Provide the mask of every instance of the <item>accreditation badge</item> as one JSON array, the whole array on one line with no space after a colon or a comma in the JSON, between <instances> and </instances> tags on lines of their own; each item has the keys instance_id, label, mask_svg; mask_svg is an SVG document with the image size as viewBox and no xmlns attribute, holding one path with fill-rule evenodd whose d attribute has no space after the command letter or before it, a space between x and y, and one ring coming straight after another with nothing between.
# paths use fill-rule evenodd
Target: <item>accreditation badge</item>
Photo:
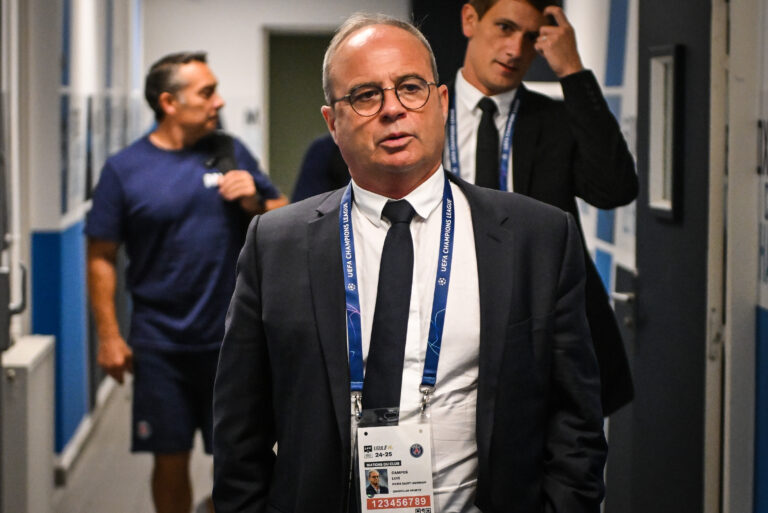
<instances>
[{"instance_id":1,"label":"accreditation badge","mask_svg":"<svg viewBox=\"0 0 768 513\"><path fill-rule=\"evenodd\" d=\"M362 512L413 513L434 513L432 469L431 425L427 422L423 423L387 426L359 427L357 431L357 451Z\"/></svg>"}]
</instances>

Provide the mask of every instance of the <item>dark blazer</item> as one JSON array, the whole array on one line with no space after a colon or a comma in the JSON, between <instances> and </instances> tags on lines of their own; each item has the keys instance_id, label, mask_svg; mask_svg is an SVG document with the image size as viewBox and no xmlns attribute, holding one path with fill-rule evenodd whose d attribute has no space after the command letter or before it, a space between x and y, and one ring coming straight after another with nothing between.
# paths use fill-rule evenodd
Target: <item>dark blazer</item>
<instances>
[{"instance_id":1,"label":"dark blazer","mask_svg":"<svg viewBox=\"0 0 768 513\"><path fill-rule=\"evenodd\" d=\"M572 214L579 221L576 197L580 197L588 203L602 209L611 209L628 204L637 197L638 185L634 162L618 125L607 105L592 71L586 70L561 79L565 101L557 101L520 86L521 103L513 137L513 182L515 191L555 206ZM587 270L586 291L588 319L601 374L601 392L604 414L608 415L632 400L634 391L631 374L620 331L603 284L591 258L585 253Z\"/></svg>"},{"instance_id":2,"label":"dark blazer","mask_svg":"<svg viewBox=\"0 0 768 513\"><path fill-rule=\"evenodd\" d=\"M380 486L378 493L376 490L373 486L369 484L366 488L366 495L370 497L371 497L377 494L388 494L389 492L388 487L384 486Z\"/></svg>"},{"instance_id":3,"label":"dark blazer","mask_svg":"<svg viewBox=\"0 0 768 513\"><path fill-rule=\"evenodd\" d=\"M254 218L239 261L237 285L228 314L214 394L214 500L217 513L241 512L330 513L346 511L350 462L350 399L344 296L338 217L341 191L334 191ZM584 312L584 258L577 229L572 216L523 196L483 189L454 178L466 196L471 209L477 257L481 317L477 415L478 479L476 503L483 512L558 513L598 512L604 489L602 475L606 452L599 393L599 375ZM277 457L271 450L277 441Z\"/></svg>"}]
</instances>

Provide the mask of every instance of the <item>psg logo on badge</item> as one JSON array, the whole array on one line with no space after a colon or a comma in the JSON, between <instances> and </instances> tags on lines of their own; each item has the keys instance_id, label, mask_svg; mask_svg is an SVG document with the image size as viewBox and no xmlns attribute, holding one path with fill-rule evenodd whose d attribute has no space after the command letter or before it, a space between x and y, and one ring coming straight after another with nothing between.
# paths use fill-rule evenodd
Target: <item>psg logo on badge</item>
<instances>
[{"instance_id":1,"label":"psg logo on badge","mask_svg":"<svg viewBox=\"0 0 768 513\"><path fill-rule=\"evenodd\" d=\"M152 428L148 421L142 420L137 423L137 436L141 439L145 440L149 438L152 433Z\"/></svg>"},{"instance_id":2,"label":"psg logo on badge","mask_svg":"<svg viewBox=\"0 0 768 513\"><path fill-rule=\"evenodd\" d=\"M418 458L422 456L424 451L423 447L420 444L416 443L417 444L413 444L410 448L410 453L413 457Z\"/></svg>"}]
</instances>

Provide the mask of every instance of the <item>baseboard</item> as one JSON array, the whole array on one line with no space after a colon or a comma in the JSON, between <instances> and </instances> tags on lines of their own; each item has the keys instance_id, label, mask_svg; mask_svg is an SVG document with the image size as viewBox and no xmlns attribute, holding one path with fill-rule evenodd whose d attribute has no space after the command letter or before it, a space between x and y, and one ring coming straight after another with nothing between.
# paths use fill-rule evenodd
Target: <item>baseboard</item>
<instances>
[{"instance_id":1,"label":"baseboard","mask_svg":"<svg viewBox=\"0 0 768 513\"><path fill-rule=\"evenodd\" d=\"M116 387L114 379L108 378L103 379L97 391L96 402L94 409L82 419L73 436L56 459L54 470L54 481L56 486L64 486L67 481L67 477L75 466L87 443L94 429L100 420L104 412L106 403L110 400Z\"/></svg>"}]
</instances>

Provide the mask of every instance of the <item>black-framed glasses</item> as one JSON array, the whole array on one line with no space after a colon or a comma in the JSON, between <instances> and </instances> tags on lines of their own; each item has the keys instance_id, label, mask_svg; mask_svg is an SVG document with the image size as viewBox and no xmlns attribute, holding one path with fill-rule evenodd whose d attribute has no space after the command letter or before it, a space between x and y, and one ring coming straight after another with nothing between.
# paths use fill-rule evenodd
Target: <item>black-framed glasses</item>
<instances>
[{"instance_id":1,"label":"black-framed glasses","mask_svg":"<svg viewBox=\"0 0 768 513\"><path fill-rule=\"evenodd\" d=\"M346 100L357 114L367 117L374 116L382 109L384 100L384 91L394 90L397 98L404 108L411 110L416 110L424 106L429 101L431 86L437 86L436 82L428 82L421 77L411 76L401 79L395 86L383 88L375 85L362 85L354 88L347 95L331 101L332 106L339 101Z\"/></svg>"}]
</instances>

